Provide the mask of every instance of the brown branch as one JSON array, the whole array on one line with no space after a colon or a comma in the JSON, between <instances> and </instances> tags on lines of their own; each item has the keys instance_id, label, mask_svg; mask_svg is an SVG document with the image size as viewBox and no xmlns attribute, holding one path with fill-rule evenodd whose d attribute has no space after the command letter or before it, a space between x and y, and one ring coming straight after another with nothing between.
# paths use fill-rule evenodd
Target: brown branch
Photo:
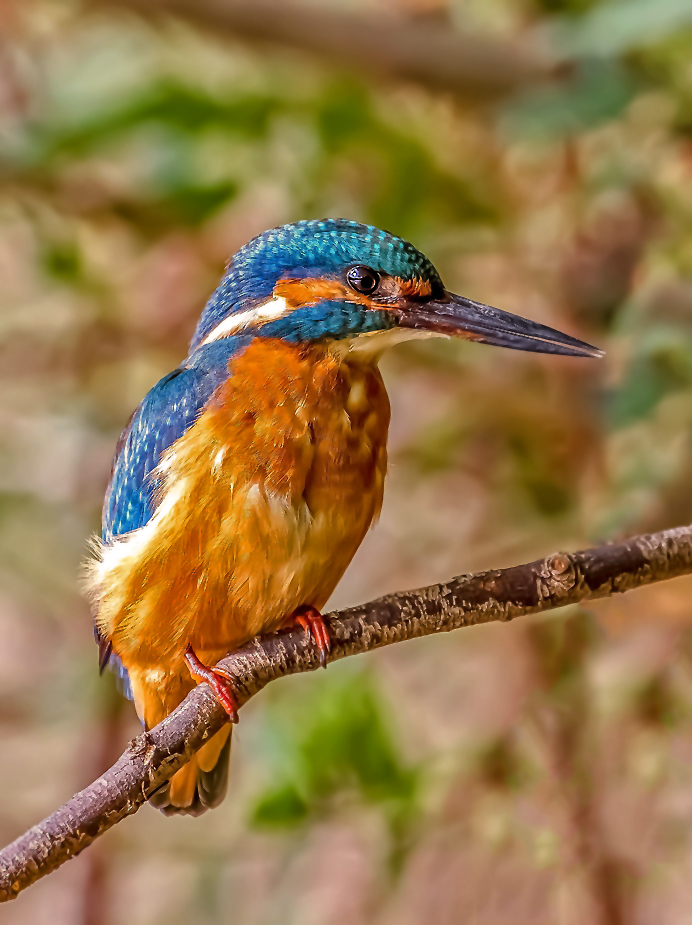
<instances>
[{"instance_id":1,"label":"brown branch","mask_svg":"<svg viewBox=\"0 0 692 925\"><path fill-rule=\"evenodd\" d=\"M363 14L336 9L327 4L317 5L285 0L91 0L92 6L128 9L144 15L172 14L217 35L230 35L245 40L276 43L305 51L352 70L414 81L436 89L445 89L466 97L496 97L514 92L521 86L553 76L553 66L536 51L487 37L462 33L449 23L379 14Z\"/></svg>"},{"instance_id":2,"label":"brown branch","mask_svg":"<svg viewBox=\"0 0 692 925\"><path fill-rule=\"evenodd\" d=\"M447 583L389 595L367 604L332 614L328 619L333 645L329 662L408 639L493 621L504 621L618 593L692 572L692 526L634 538L619 544L607 544L573 554L559 553L525 565L459 577ZM207 685L200 685L160 725L134 739L114 766L54 813L0 852L0 901L10 900L31 884L69 860L124 817L136 811L154 791L167 781L227 720ZM235 680L239 704L243 705L269 682L286 675L312 670L318 666L317 651L300 630L256 639L220 662Z\"/></svg>"}]
</instances>

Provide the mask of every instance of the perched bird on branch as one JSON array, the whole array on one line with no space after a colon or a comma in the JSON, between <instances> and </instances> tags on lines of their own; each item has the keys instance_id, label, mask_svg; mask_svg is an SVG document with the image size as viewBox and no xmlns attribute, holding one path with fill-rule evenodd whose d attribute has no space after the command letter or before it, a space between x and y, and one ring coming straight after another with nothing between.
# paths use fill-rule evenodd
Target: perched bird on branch
<instances>
[{"instance_id":1,"label":"perched bird on branch","mask_svg":"<svg viewBox=\"0 0 692 925\"><path fill-rule=\"evenodd\" d=\"M388 398L377 364L385 348L416 337L448 335L514 349L577 356L600 356L599 350L556 330L447 292L431 262L408 242L375 228L342 219L293 223L258 235L236 254L202 314L185 360L150 390L120 437L104 505L102 539L88 568L88 587L93 601L101 669L112 662L146 729L156 725L179 704L198 681L209 684L233 721L238 718L231 682L214 666L219 659L254 636L298 624L314 637L325 665L330 639L320 613L381 508L387 462ZM166 813L198 814L222 801L227 786L230 725L208 741L151 801Z\"/></svg>"}]
</instances>

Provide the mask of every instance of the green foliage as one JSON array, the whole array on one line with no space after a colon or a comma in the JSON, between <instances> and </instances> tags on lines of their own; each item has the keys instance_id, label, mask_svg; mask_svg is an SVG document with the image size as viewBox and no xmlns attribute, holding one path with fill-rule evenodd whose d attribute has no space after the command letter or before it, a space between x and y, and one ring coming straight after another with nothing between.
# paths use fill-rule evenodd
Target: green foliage
<instances>
[{"instance_id":1,"label":"green foliage","mask_svg":"<svg viewBox=\"0 0 692 925\"><path fill-rule=\"evenodd\" d=\"M163 191L158 202L149 203L156 209L157 205L162 214L161 221L169 226L176 223L193 226L203 223L233 199L237 191L237 183L226 181L210 184L189 183L184 180L180 182L167 182L168 189Z\"/></svg>"},{"instance_id":2,"label":"green foliage","mask_svg":"<svg viewBox=\"0 0 692 925\"><path fill-rule=\"evenodd\" d=\"M660 402L670 394L692 388L692 338L684 331L654 326L640 343L637 352L633 353L621 384L611 399L611 420L614 427L624 427L645 419L655 411Z\"/></svg>"},{"instance_id":3,"label":"green foliage","mask_svg":"<svg viewBox=\"0 0 692 925\"><path fill-rule=\"evenodd\" d=\"M595 56L613 58L636 49L649 47L673 34L692 28L692 8L687 0L607 0L594 5L582 18L571 18L552 24L554 41L558 49L570 57L582 57Z\"/></svg>"},{"instance_id":4,"label":"green foliage","mask_svg":"<svg viewBox=\"0 0 692 925\"><path fill-rule=\"evenodd\" d=\"M265 764L265 773L272 781L255 800L250 819L255 828L270 830L291 830L331 817L347 808L351 812L358 807L381 816L388 833L387 865L391 876L400 872L409 848L419 809L419 771L404 759L394 735L384 704L370 673L364 670L333 670L333 676L312 683L310 698L300 697L289 703L274 701L269 720L268 734L272 741L273 760Z\"/></svg>"},{"instance_id":5,"label":"green foliage","mask_svg":"<svg viewBox=\"0 0 692 925\"><path fill-rule=\"evenodd\" d=\"M287 783L281 787L270 789L257 799L252 816L252 823L259 828L276 828L293 827L307 820L310 810L309 806L299 792L295 784Z\"/></svg>"},{"instance_id":6,"label":"green foliage","mask_svg":"<svg viewBox=\"0 0 692 925\"><path fill-rule=\"evenodd\" d=\"M367 179L368 220L378 226L398 229L401 236L413 236L418 226L433 216L472 222L491 222L498 219L498 207L490 190L441 168L432 150L425 140L378 111L374 105L371 93L365 85L344 78L330 84L316 102L315 123L325 154L337 161L347 158L355 166L360 165ZM324 180L333 167L327 160Z\"/></svg>"},{"instance_id":7,"label":"green foliage","mask_svg":"<svg viewBox=\"0 0 692 925\"><path fill-rule=\"evenodd\" d=\"M278 776L272 775L272 784L257 800L252 816L254 824L277 826L293 825L334 810L344 797L372 805L412 808L415 800L417 775L401 756L392 734L380 696L370 675L363 671L341 671L341 676L313 682L309 704L302 700L287 709L283 704L274 704L274 716L269 719L272 732L282 744L282 753L274 760L283 769Z\"/></svg>"},{"instance_id":8,"label":"green foliage","mask_svg":"<svg viewBox=\"0 0 692 925\"><path fill-rule=\"evenodd\" d=\"M197 87L182 83L177 80L155 80L128 100L120 101L104 111L88 112L65 121L53 120L33 128L27 140L34 152L34 163L52 164L56 159L87 156L106 149L146 125L158 126L198 143L202 134L216 130L253 139L266 137L272 114L280 109L280 97L249 93L227 97L213 95Z\"/></svg>"},{"instance_id":9,"label":"green foliage","mask_svg":"<svg viewBox=\"0 0 692 925\"><path fill-rule=\"evenodd\" d=\"M420 227L441 218L487 223L497 221L498 205L490 186L482 188L477 174L472 180L461 171L452 172L441 166L433 146L415 130L374 104L373 95L364 84L344 76L315 86L312 94L297 96L288 85L283 92L260 92L230 85L216 92L172 79L155 79L125 101L28 126L22 142L6 163L12 173L53 182L63 174L98 158L133 162L138 183L133 195L118 196L113 204L116 215L158 237L178 224L194 226L203 223L254 180L257 155L282 123L303 131L306 143L297 148L301 177L311 171L311 184L300 183L296 189L298 211L315 216L328 212L334 180L348 162L360 208L360 217L377 225L398 230L399 235L415 237ZM211 178L208 169L209 152L216 151ZM275 169L269 160L264 162L268 175Z\"/></svg>"},{"instance_id":10,"label":"green foliage","mask_svg":"<svg viewBox=\"0 0 692 925\"><path fill-rule=\"evenodd\" d=\"M537 7L543 12L550 14L560 14L572 16L577 16L586 12L596 6L599 0L535 0Z\"/></svg>"},{"instance_id":11,"label":"green foliage","mask_svg":"<svg viewBox=\"0 0 692 925\"><path fill-rule=\"evenodd\" d=\"M505 111L503 123L510 132L540 140L552 140L571 135L576 135L620 117L641 89L633 75L618 62L605 62L590 58L577 66L571 79L558 85L530 91L518 96Z\"/></svg>"},{"instance_id":12,"label":"green foliage","mask_svg":"<svg viewBox=\"0 0 692 925\"><path fill-rule=\"evenodd\" d=\"M74 241L56 241L48 244L44 250L43 261L46 272L58 281L73 284L80 279L82 272L82 265L79 251Z\"/></svg>"}]
</instances>

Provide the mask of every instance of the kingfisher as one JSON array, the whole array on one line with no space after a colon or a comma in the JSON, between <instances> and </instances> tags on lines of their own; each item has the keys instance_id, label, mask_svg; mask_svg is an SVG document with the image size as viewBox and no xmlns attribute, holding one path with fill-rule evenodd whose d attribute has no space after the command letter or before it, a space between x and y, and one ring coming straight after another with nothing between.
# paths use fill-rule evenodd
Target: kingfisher
<instances>
[{"instance_id":1,"label":"kingfisher","mask_svg":"<svg viewBox=\"0 0 692 925\"><path fill-rule=\"evenodd\" d=\"M238 250L202 313L185 359L153 387L132 415L119 440L103 508L103 531L87 566L87 586L93 605L101 671L110 661L147 730L176 708L197 683L208 683L233 722L238 717L231 679L215 666L220 659L255 636L299 624L313 637L325 667L331 639L320 613L382 507L390 405L377 362L388 347L415 338L450 336L513 349L581 357L600 357L600 350L555 329L448 292L431 262L409 242L374 227L343 219L301 221L265 231ZM219 804L226 794L232 725L226 724L150 801L166 814L198 814Z\"/></svg>"}]
</instances>

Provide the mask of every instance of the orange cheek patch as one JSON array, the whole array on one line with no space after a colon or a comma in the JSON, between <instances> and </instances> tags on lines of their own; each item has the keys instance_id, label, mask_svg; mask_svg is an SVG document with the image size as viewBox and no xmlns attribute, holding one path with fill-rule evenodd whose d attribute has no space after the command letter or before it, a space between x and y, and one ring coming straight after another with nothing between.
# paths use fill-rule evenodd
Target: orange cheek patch
<instances>
[{"instance_id":1,"label":"orange cheek patch","mask_svg":"<svg viewBox=\"0 0 692 925\"><path fill-rule=\"evenodd\" d=\"M412 298L429 298L432 294L432 288L429 281L421 279L404 279L396 277L396 282L398 285L401 296Z\"/></svg>"},{"instance_id":2,"label":"orange cheek patch","mask_svg":"<svg viewBox=\"0 0 692 925\"><path fill-rule=\"evenodd\" d=\"M283 298L291 308L298 308L329 300L340 300L358 303L370 309L393 309L397 299L411 298L416 299L426 299L432 295L432 286L426 279L406 279L395 277L384 280L383 288L387 288L391 304L374 301L367 296L358 293L340 280L325 278L310 278L302 279L288 278L277 281L273 291L274 297Z\"/></svg>"},{"instance_id":3,"label":"orange cheek patch","mask_svg":"<svg viewBox=\"0 0 692 925\"><path fill-rule=\"evenodd\" d=\"M304 279L293 279L289 278L277 281L274 290L274 297L284 298L291 307L298 308L328 300L344 300L352 302L358 302L367 305L368 301L345 284L339 280L310 278Z\"/></svg>"}]
</instances>

